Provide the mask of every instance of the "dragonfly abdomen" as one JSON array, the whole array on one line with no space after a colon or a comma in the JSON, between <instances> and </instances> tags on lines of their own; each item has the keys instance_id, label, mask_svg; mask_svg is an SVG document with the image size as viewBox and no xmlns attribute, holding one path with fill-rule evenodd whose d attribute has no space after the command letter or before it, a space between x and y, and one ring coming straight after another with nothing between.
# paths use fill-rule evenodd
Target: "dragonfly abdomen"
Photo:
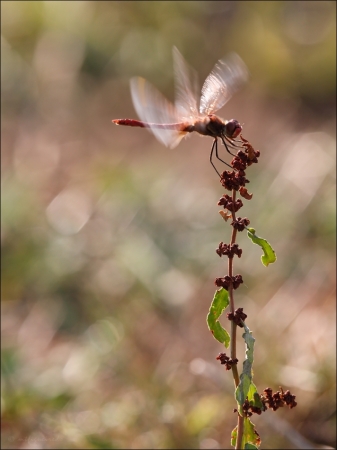
<instances>
[{"instance_id":1,"label":"dragonfly abdomen","mask_svg":"<svg viewBox=\"0 0 337 450\"><path fill-rule=\"evenodd\" d=\"M111 121L117 125L131 126L133 127L152 128L163 129L183 131L189 132L187 131L193 131L194 126L184 123L172 123L166 124L148 123L140 121L133 119L116 119Z\"/></svg>"}]
</instances>

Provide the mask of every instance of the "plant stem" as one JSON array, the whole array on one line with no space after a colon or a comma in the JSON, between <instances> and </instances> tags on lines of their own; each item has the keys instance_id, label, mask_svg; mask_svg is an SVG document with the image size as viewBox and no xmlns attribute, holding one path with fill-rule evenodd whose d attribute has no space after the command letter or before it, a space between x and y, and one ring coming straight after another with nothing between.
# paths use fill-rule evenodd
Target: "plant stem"
<instances>
[{"instance_id":1,"label":"plant stem","mask_svg":"<svg viewBox=\"0 0 337 450\"><path fill-rule=\"evenodd\" d=\"M238 420L237 435L236 444L235 449L236 449L240 450L242 447L242 442L244 423L244 418L239 413L238 415Z\"/></svg>"},{"instance_id":2,"label":"plant stem","mask_svg":"<svg viewBox=\"0 0 337 450\"><path fill-rule=\"evenodd\" d=\"M230 347L230 351L232 360L236 359L236 331L237 325L231 320ZM229 289L230 311L234 315L235 308L233 288L232 284L230 284ZM239 377L237 368L236 364L232 366L232 371L234 379L235 387L237 387L239 383ZM234 257L228 259L228 275L233 278L233 261ZM233 245L236 240L237 230L233 226L231 240L230 244ZM236 192L233 188L232 195L232 200L234 204L236 197ZM233 209L232 214L232 219L235 220L235 212Z\"/></svg>"},{"instance_id":3,"label":"plant stem","mask_svg":"<svg viewBox=\"0 0 337 450\"><path fill-rule=\"evenodd\" d=\"M236 335L237 325L231 320L230 345L230 356L233 361L236 357ZM244 427L243 417L238 413L237 437L235 449L241 449L243 432L243 425ZM235 308L233 287L230 283L229 289L230 311L234 315ZM232 371L235 387L236 389L240 381L237 366L235 363L232 367ZM233 261L234 257L228 259L228 275L233 278ZM231 240L230 244L233 245L236 240L237 230L233 226ZM233 188L232 193L232 200L234 205L236 198L236 192ZM233 222L236 218L234 208L232 212L232 216Z\"/></svg>"}]
</instances>

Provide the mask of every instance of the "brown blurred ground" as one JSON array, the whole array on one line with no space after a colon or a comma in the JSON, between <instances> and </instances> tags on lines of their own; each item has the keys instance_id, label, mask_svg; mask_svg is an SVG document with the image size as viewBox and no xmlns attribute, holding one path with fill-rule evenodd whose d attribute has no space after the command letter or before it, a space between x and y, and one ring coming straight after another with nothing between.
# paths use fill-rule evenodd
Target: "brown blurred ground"
<instances>
[{"instance_id":1,"label":"brown blurred ground","mask_svg":"<svg viewBox=\"0 0 337 450\"><path fill-rule=\"evenodd\" d=\"M232 49L241 55L252 75L248 84L219 113L244 123L244 134L261 153L260 162L247 172L254 198L241 210L261 236L269 240L277 252L278 262L267 269L260 264L260 249L249 242L243 232L238 239L244 255L235 263L235 272L243 274L244 284L237 292L236 302L248 315L247 323L256 338L255 383L260 391L268 386L277 391L279 384L297 394L298 407L252 418L262 438L262 448L315 448L319 446L335 446L335 100L335 2L5 2L1 3L2 23L2 368L2 448L185 448L230 448L229 434L235 425L233 381L214 358L224 348L209 334L205 319L215 290L213 278L225 275L226 262L214 253L220 241L228 242L231 228L219 216L217 202L224 192L208 161L211 139L192 136L170 152L147 131L112 126L111 119L135 116L127 82L134 74L146 77L170 98L173 94L171 47L175 44L204 80L216 61ZM239 342L239 358L244 358L244 347Z\"/></svg>"}]
</instances>

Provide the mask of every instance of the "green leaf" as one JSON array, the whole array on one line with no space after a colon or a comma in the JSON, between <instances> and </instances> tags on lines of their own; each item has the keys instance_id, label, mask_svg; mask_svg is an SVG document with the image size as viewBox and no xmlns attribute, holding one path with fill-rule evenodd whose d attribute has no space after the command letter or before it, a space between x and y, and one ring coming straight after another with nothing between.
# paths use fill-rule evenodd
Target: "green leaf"
<instances>
[{"instance_id":1,"label":"green leaf","mask_svg":"<svg viewBox=\"0 0 337 450\"><path fill-rule=\"evenodd\" d=\"M218 320L224 310L229 304L229 300L228 291L222 288L216 291L207 317L207 321L208 327L212 333L215 339L224 344L228 349L230 341L230 337L227 331L223 328Z\"/></svg>"},{"instance_id":2,"label":"green leaf","mask_svg":"<svg viewBox=\"0 0 337 450\"><path fill-rule=\"evenodd\" d=\"M257 391L257 389L253 381L253 372L252 368L254 359L254 351L255 339L247 326L243 322L244 330L243 336L246 346L246 356L243 365L243 371L240 376L240 382L235 392L236 399L238 403L238 409L240 414L243 415L242 407L246 399L248 398L249 403L254 406L264 409L264 406ZM255 426L248 417L244 417L244 424L242 444L241 448L248 449L257 449L261 443L261 440L255 428ZM237 435L237 429L234 429L232 433L232 445L235 447Z\"/></svg>"},{"instance_id":3,"label":"green leaf","mask_svg":"<svg viewBox=\"0 0 337 450\"><path fill-rule=\"evenodd\" d=\"M255 425L249 420L251 419L244 417L244 423L242 440L242 444L241 448L246 449L258 449L261 443L261 440L259 435L255 428ZM231 436L231 444L234 448L236 446L237 436L237 425L233 430Z\"/></svg>"},{"instance_id":4,"label":"green leaf","mask_svg":"<svg viewBox=\"0 0 337 450\"><path fill-rule=\"evenodd\" d=\"M231 437L231 444L234 448L236 445L237 435L237 431L238 427L237 426L232 430Z\"/></svg>"},{"instance_id":5,"label":"green leaf","mask_svg":"<svg viewBox=\"0 0 337 450\"><path fill-rule=\"evenodd\" d=\"M243 363L243 370L240 376L240 382L235 392L236 400L241 408L249 393L250 398L254 398L254 392L257 392L256 388L253 382L253 372L252 368L254 359L254 348L255 340L251 332L245 323L243 323L245 330L242 336L246 344L246 357Z\"/></svg>"},{"instance_id":6,"label":"green leaf","mask_svg":"<svg viewBox=\"0 0 337 450\"><path fill-rule=\"evenodd\" d=\"M262 249L264 253L265 254L261 256L261 260L263 264L263 265L267 267L270 264L275 262L277 258L275 252L271 246L265 239L258 237L255 233L255 229L253 228L248 228L248 236L252 241L255 244L259 245Z\"/></svg>"},{"instance_id":7,"label":"green leaf","mask_svg":"<svg viewBox=\"0 0 337 450\"><path fill-rule=\"evenodd\" d=\"M255 428L255 425L251 422L249 418L244 418L244 424L243 441L244 449L249 448L256 448L261 444L261 440L260 437ZM248 445L252 445L252 447L248 447Z\"/></svg>"}]
</instances>

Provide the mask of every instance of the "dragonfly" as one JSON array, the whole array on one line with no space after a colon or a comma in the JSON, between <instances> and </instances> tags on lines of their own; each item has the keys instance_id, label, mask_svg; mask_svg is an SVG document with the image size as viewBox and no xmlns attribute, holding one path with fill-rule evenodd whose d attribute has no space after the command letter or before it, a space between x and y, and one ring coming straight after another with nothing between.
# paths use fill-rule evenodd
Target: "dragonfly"
<instances>
[{"instance_id":1,"label":"dragonfly","mask_svg":"<svg viewBox=\"0 0 337 450\"><path fill-rule=\"evenodd\" d=\"M248 70L242 59L235 53L231 53L217 62L203 84L199 105L197 104L198 92L197 73L185 60L177 48L173 46L174 77L175 83L175 100L174 104L168 100L150 83L142 77L133 77L130 81L131 94L135 110L141 120L131 119L116 119L112 120L114 124L135 127L148 128L161 143L171 149L177 146L182 138L195 131L201 135L213 137L213 142L209 159L216 172L220 175L213 162L214 151L217 159L230 167L227 163L220 158L218 152L218 139L222 142L228 152L234 156L229 148L241 146L236 139L242 131L242 125L235 119L223 120L214 113L224 106L238 89L248 80Z\"/></svg>"}]
</instances>

